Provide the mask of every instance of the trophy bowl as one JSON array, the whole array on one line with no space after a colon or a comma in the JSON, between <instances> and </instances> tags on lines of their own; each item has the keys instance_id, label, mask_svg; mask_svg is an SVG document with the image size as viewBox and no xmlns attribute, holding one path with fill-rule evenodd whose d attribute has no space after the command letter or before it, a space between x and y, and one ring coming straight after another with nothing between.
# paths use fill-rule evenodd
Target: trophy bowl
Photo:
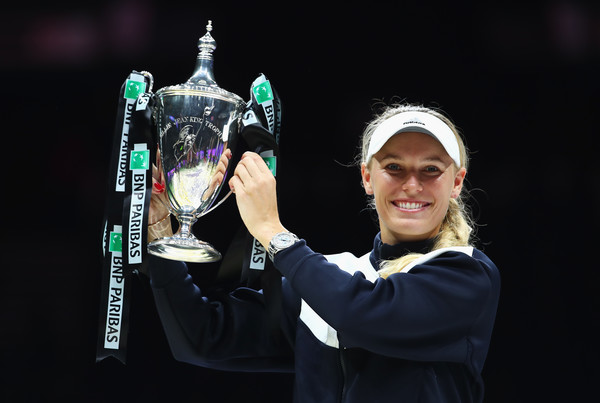
<instances>
[{"instance_id":1,"label":"trophy bowl","mask_svg":"<svg viewBox=\"0 0 600 403\"><path fill-rule=\"evenodd\" d=\"M192 262L213 262L220 259L221 255L212 245L196 238L191 228L198 218L210 211L219 194L225 179L220 182L214 179L220 159L227 163L227 158L222 154L236 142L240 129L241 119L245 104L242 98L219 87L212 77L212 52L216 46L214 40L210 34L212 27L209 20L206 35L200 39L198 58L194 74L186 83L162 88L156 92L154 116L162 165L170 211L177 219L180 225L178 231L172 236L157 239L148 245L149 253L168 259Z\"/></svg>"}]
</instances>

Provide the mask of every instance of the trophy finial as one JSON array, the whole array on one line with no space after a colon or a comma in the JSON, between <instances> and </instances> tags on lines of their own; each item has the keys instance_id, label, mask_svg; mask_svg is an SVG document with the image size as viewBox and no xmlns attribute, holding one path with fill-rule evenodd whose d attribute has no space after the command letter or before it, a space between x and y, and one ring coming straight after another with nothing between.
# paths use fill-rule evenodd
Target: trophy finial
<instances>
[{"instance_id":1,"label":"trophy finial","mask_svg":"<svg viewBox=\"0 0 600 403\"><path fill-rule=\"evenodd\" d=\"M199 39L198 48L200 52L198 56L199 58L203 58L212 59L212 53L216 48L216 42L210 33L213 29L212 24L212 20L208 20L208 23L206 27L206 31L207 31L205 35Z\"/></svg>"}]
</instances>

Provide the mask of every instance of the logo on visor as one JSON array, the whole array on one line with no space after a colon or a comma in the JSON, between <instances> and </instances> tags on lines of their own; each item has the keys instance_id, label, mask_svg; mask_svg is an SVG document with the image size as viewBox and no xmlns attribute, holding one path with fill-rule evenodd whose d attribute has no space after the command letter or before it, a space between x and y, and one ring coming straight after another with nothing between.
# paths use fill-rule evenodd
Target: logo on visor
<instances>
[{"instance_id":1,"label":"logo on visor","mask_svg":"<svg viewBox=\"0 0 600 403\"><path fill-rule=\"evenodd\" d=\"M411 124L416 124L420 125L425 126L425 124L419 120L415 118L414 118L411 120L407 121L402 124L405 126Z\"/></svg>"}]
</instances>

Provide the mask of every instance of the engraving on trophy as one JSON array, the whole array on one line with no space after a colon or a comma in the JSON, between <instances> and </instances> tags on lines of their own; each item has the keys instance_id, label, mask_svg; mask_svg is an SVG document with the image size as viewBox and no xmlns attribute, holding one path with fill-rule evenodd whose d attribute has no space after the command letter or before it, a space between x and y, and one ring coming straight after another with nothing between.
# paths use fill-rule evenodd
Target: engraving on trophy
<instances>
[{"instance_id":1,"label":"engraving on trophy","mask_svg":"<svg viewBox=\"0 0 600 403\"><path fill-rule=\"evenodd\" d=\"M197 130L194 130L194 125L187 125L182 128L179 133L179 139L173 146L174 151L177 162L178 162L186 155L186 161L194 162L194 147L196 138L202 127L207 116L209 116L215 106L205 106L203 116L199 118L194 116L184 117L182 122L197 122L199 127ZM210 128L214 130L214 124Z\"/></svg>"},{"instance_id":2,"label":"engraving on trophy","mask_svg":"<svg viewBox=\"0 0 600 403\"><path fill-rule=\"evenodd\" d=\"M185 125L181 130L179 134L179 140L173 145L174 152L177 162L181 161L181 159L186 155L186 161L193 162L194 157L193 156L194 143L197 136L198 132L194 132L194 129L192 125Z\"/></svg>"}]
</instances>

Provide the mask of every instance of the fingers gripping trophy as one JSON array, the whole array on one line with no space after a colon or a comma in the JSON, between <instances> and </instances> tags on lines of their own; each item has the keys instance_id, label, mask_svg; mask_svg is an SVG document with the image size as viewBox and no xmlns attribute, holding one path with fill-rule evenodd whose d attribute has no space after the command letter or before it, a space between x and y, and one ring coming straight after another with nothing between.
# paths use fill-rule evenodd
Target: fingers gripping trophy
<instances>
[{"instance_id":1,"label":"fingers gripping trophy","mask_svg":"<svg viewBox=\"0 0 600 403\"><path fill-rule=\"evenodd\" d=\"M241 129L241 120L245 105L242 98L219 87L213 78L213 53L217 44L211 35L212 22L208 21L206 34L200 38L198 45L199 51L194 74L183 84L161 88L155 95L155 108L153 115L156 125L161 167L169 203L168 209L177 219L180 225L179 229L173 236L160 238L148 244L148 252L163 258L192 262L212 262L220 259L221 255L212 245L196 238L192 231L192 226L198 218L206 214L219 205L213 206L223 185L223 167L227 168L227 151L236 141Z\"/></svg>"}]
</instances>

